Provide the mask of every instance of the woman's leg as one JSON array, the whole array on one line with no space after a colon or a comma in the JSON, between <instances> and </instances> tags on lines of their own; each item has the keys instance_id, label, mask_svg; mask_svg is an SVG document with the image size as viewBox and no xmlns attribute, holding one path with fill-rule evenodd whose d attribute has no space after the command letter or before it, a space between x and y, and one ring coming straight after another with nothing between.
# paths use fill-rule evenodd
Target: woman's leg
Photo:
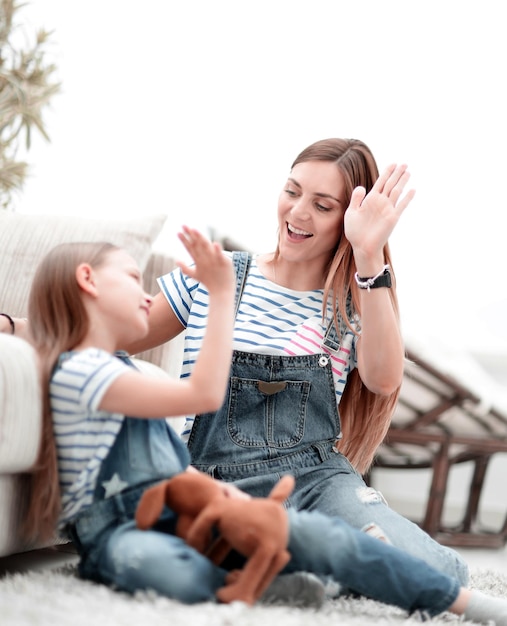
<instances>
[{"instance_id":1,"label":"woman's leg","mask_svg":"<svg viewBox=\"0 0 507 626\"><path fill-rule=\"evenodd\" d=\"M379 601L397 606L410 612L421 610L436 615L449 609L457 599L460 592L460 585L458 581L432 568L424 561L411 556L400 550L351 527L339 518L331 518L317 512L299 511L289 510L290 532L289 550L292 558L285 571L308 571L319 575L330 576L352 591Z\"/></svg>"},{"instance_id":2,"label":"woman's leg","mask_svg":"<svg viewBox=\"0 0 507 626\"><path fill-rule=\"evenodd\" d=\"M446 574L455 578L463 586L467 586L469 574L467 565L456 551L439 544L418 526L393 510L387 505L379 492L368 486L343 455L337 454L330 459L315 467L298 469L296 473L297 480L296 489L290 501L296 509L316 510L333 517L340 517L354 527L363 530L371 526L391 544L412 555L422 559L435 568Z\"/></svg>"},{"instance_id":3,"label":"woman's leg","mask_svg":"<svg viewBox=\"0 0 507 626\"><path fill-rule=\"evenodd\" d=\"M188 604L215 600L215 591L224 584L226 572L212 564L209 560L187 545L184 541L173 535L157 531L143 531L136 529L132 522L114 530L87 561L84 570L84 575L129 593L150 589L160 594ZM90 562L95 563L91 572Z\"/></svg>"}]
</instances>

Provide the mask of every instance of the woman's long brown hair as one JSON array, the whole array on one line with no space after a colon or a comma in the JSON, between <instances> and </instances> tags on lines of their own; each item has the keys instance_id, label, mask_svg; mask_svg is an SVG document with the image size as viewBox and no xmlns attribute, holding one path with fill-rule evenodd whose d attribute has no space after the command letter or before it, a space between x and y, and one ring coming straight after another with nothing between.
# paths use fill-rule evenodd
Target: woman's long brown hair
<instances>
[{"instance_id":1,"label":"woman's long brown hair","mask_svg":"<svg viewBox=\"0 0 507 626\"><path fill-rule=\"evenodd\" d=\"M400 387L389 396L380 396L369 391L363 383L356 368L349 375L340 403L339 409L343 435L338 448L350 461L359 472L365 473L371 465L378 447L386 435L399 394ZM302 162L315 161L334 162L345 180L345 203L348 207L353 189L358 186L363 186L368 194L379 175L375 160L369 148L360 140L332 138L316 142L302 151L295 160L292 167ZM328 301L332 302L333 313L337 329L339 329L338 316L342 317L350 329L354 330L352 321L347 310L347 299L351 296L352 314L361 315L358 288L354 278L356 269L352 248L346 237L342 234L330 263L325 284L323 307L323 317L326 312ZM392 288L390 294L395 313L399 315L398 303L395 288ZM385 262L392 266L389 247L386 243L384 250ZM393 273L393 286L395 287L395 278Z\"/></svg>"},{"instance_id":2,"label":"woman's long brown hair","mask_svg":"<svg viewBox=\"0 0 507 626\"><path fill-rule=\"evenodd\" d=\"M54 438L49 390L51 376L60 354L73 348L85 337L89 326L88 316L82 298L82 293L76 279L76 269L83 262L97 268L116 247L106 242L91 243L90 242L62 244L52 249L39 265L33 280L29 297L28 310L31 337L39 358L43 408L41 441L37 462L28 476L29 490L28 508L23 529L24 535L28 541L44 541L54 537L61 508L56 447Z\"/></svg>"}]
</instances>

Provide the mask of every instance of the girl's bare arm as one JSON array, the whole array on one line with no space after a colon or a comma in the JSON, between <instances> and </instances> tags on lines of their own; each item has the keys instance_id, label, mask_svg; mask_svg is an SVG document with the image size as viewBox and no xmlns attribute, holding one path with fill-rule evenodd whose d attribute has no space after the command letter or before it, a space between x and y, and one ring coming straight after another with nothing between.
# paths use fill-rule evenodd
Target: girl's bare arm
<instances>
[{"instance_id":1,"label":"girl's bare arm","mask_svg":"<svg viewBox=\"0 0 507 626\"><path fill-rule=\"evenodd\" d=\"M234 271L231 259L225 255L218 244L210 242L197 231L185 227L181 238L195 262L195 266L191 268L181 263L182 271L207 286L210 300L205 337L191 376L182 380L151 378L135 371L128 371L111 384L100 405L102 410L144 417L162 417L218 410L223 401L227 386L232 354L232 339L234 320L234 304L235 286ZM160 326L157 320L155 328Z\"/></svg>"}]
</instances>

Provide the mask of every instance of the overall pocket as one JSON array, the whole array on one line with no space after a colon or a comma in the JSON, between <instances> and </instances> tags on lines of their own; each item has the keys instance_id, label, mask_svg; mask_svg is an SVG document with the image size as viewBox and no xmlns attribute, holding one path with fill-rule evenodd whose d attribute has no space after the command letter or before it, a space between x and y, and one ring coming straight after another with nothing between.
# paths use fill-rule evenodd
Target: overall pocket
<instances>
[{"instance_id":1,"label":"overall pocket","mask_svg":"<svg viewBox=\"0 0 507 626\"><path fill-rule=\"evenodd\" d=\"M231 379L229 408L227 420L227 428L229 435L236 444L245 447L270 447L282 449L290 448L300 443L304 435L306 412L311 386L309 381L286 380L270 381L233 377Z\"/></svg>"}]
</instances>

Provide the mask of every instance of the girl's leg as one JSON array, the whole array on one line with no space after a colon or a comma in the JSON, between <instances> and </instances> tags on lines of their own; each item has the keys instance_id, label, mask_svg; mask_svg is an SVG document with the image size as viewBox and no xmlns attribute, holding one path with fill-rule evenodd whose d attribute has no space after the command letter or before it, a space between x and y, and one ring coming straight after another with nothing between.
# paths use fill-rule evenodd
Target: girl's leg
<instances>
[{"instance_id":1,"label":"girl's leg","mask_svg":"<svg viewBox=\"0 0 507 626\"><path fill-rule=\"evenodd\" d=\"M85 567L85 575L130 593L150 589L162 595L190 604L215 600L215 591L224 584L226 572L212 564L209 560L190 547L182 540L175 536L156 531L142 531L135 528L134 524L126 524L114 530L96 553L94 572Z\"/></svg>"},{"instance_id":2,"label":"girl's leg","mask_svg":"<svg viewBox=\"0 0 507 626\"><path fill-rule=\"evenodd\" d=\"M289 510L290 532L289 550L293 558L285 571L308 571L319 575L330 576L352 591L385 603L395 605L410 612L421 610L435 615L447 610L456 600L460 592L460 584L454 579L429 566L426 562L411 556L400 550L351 527L339 518L331 518L318 512L298 511Z\"/></svg>"},{"instance_id":3,"label":"girl's leg","mask_svg":"<svg viewBox=\"0 0 507 626\"><path fill-rule=\"evenodd\" d=\"M352 526L361 530L373 525L380 535L385 537L391 544L412 555L422 559L438 570L456 579L463 587L468 584L469 573L467 565L456 551L439 544L417 525L393 510L387 505L379 492L367 486L362 478L353 468L343 455L337 454L330 459L315 467L298 470L296 490L290 501L296 509L317 510L329 516L342 518Z\"/></svg>"}]
</instances>

